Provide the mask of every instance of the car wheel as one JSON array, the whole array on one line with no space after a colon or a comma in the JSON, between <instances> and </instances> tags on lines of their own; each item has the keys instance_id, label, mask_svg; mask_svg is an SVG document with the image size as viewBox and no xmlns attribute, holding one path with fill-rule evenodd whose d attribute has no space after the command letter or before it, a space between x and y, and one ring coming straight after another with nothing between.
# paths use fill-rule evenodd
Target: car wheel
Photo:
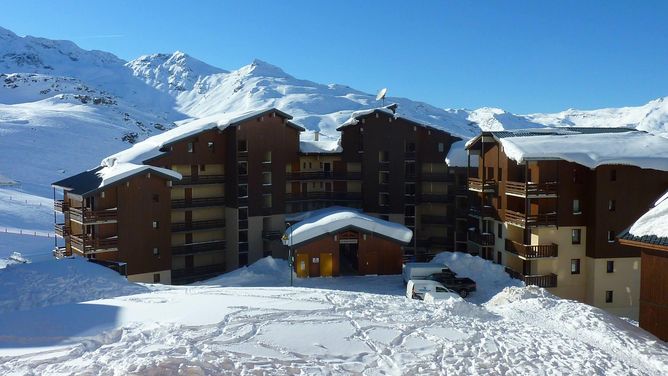
<instances>
[{"instance_id":1,"label":"car wheel","mask_svg":"<svg viewBox=\"0 0 668 376\"><path fill-rule=\"evenodd\" d=\"M469 292L467 290L463 289L459 291L459 293L460 297L465 298L469 295Z\"/></svg>"}]
</instances>

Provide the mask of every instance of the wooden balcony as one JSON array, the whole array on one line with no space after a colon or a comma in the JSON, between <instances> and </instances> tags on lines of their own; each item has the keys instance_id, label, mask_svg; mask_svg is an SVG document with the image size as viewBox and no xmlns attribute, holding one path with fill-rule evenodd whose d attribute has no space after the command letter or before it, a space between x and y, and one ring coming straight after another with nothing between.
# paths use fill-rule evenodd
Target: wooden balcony
<instances>
[{"instance_id":1,"label":"wooden balcony","mask_svg":"<svg viewBox=\"0 0 668 376\"><path fill-rule=\"evenodd\" d=\"M505 245L505 250L509 252L513 253L517 255L521 258L528 259L533 259L554 257L558 257L558 244L536 245L528 245L520 243L507 239L506 238Z\"/></svg>"},{"instance_id":2,"label":"wooden balcony","mask_svg":"<svg viewBox=\"0 0 668 376\"><path fill-rule=\"evenodd\" d=\"M104 238L93 237L89 234L80 234L78 235L70 234L69 238L72 246L73 247L85 254L89 254L105 252L116 251L118 246L118 237Z\"/></svg>"},{"instance_id":3,"label":"wooden balcony","mask_svg":"<svg viewBox=\"0 0 668 376\"><path fill-rule=\"evenodd\" d=\"M67 211L69 208L69 204L63 200L55 200L54 203L54 210L61 213Z\"/></svg>"},{"instance_id":4,"label":"wooden balcony","mask_svg":"<svg viewBox=\"0 0 668 376\"><path fill-rule=\"evenodd\" d=\"M188 245L172 246L172 255L187 255L206 252L217 251L221 251L225 250L226 243L222 239L217 241L213 241L197 243L189 244Z\"/></svg>"},{"instance_id":5,"label":"wooden balcony","mask_svg":"<svg viewBox=\"0 0 668 376\"><path fill-rule=\"evenodd\" d=\"M528 227L556 226L557 220L557 213L545 213L525 215L525 214L506 209L505 212L505 221L513 225L524 228Z\"/></svg>"},{"instance_id":6,"label":"wooden balcony","mask_svg":"<svg viewBox=\"0 0 668 376\"><path fill-rule=\"evenodd\" d=\"M290 172L286 173L286 179L290 181L303 180L361 180L361 172L345 172L323 171L316 171L312 172Z\"/></svg>"},{"instance_id":7,"label":"wooden balcony","mask_svg":"<svg viewBox=\"0 0 668 376\"><path fill-rule=\"evenodd\" d=\"M484 182L479 178L468 178L468 189L472 191L481 192L495 192L497 185L496 181L492 179L485 180Z\"/></svg>"},{"instance_id":8,"label":"wooden balcony","mask_svg":"<svg viewBox=\"0 0 668 376\"><path fill-rule=\"evenodd\" d=\"M521 273L515 271L509 268L505 268L506 272L513 278L518 279L522 281L527 285L535 285L539 287L546 288L552 288L557 287L557 275L552 273L544 275L525 275Z\"/></svg>"},{"instance_id":9,"label":"wooden balcony","mask_svg":"<svg viewBox=\"0 0 668 376\"><path fill-rule=\"evenodd\" d=\"M171 232L188 232L202 230L206 230L221 229L225 227L225 219L215 219L213 220L208 220L194 221L187 223L172 223L171 228Z\"/></svg>"},{"instance_id":10,"label":"wooden balcony","mask_svg":"<svg viewBox=\"0 0 668 376\"><path fill-rule=\"evenodd\" d=\"M469 208L469 216L477 217L482 218L496 218L496 210L491 206L473 207L473 206Z\"/></svg>"},{"instance_id":11,"label":"wooden balcony","mask_svg":"<svg viewBox=\"0 0 668 376\"><path fill-rule=\"evenodd\" d=\"M198 175L196 176L183 176L180 181L174 181L173 185L177 186L194 185L216 184L220 184L225 182L225 175Z\"/></svg>"},{"instance_id":12,"label":"wooden balcony","mask_svg":"<svg viewBox=\"0 0 668 376\"><path fill-rule=\"evenodd\" d=\"M286 193L286 201L305 201L309 200L338 201L356 201L362 199L361 192L307 192L305 193Z\"/></svg>"},{"instance_id":13,"label":"wooden balcony","mask_svg":"<svg viewBox=\"0 0 668 376\"><path fill-rule=\"evenodd\" d=\"M507 181L505 184L506 189L505 191L506 195L510 195L519 197L530 198L548 197L550 198L557 197L558 193L558 182L552 182L534 183L530 182L524 183L511 181Z\"/></svg>"},{"instance_id":14,"label":"wooden balcony","mask_svg":"<svg viewBox=\"0 0 668 376\"><path fill-rule=\"evenodd\" d=\"M200 267L196 267L188 269L182 269L172 270L172 284L186 284L202 280L213 277L222 273L225 271L225 264L214 264Z\"/></svg>"},{"instance_id":15,"label":"wooden balcony","mask_svg":"<svg viewBox=\"0 0 668 376\"><path fill-rule=\"evenodd\" d=\"M113 208L104 210L92 210L88 208L80 208L70 207L68 211L70 215L70 219L76 222L84 224L107 223L112 223L117 221L117 209Z\"/></svg>"},{"instance_id":16,"label":"wooden balcony","mask_svg":"<svg viewBox=\"0 0 668 376\"><path fill-rule=\"evenodd\" d=\"M210 207L221 206L225 204L225 197L211 197L209 198L194 198L188 201L184 199L173 199L170 206L174 209L192 208L205 207Z\"/></svg>"},{"instance_id":17,"label":"wooden balcony","mask_svg":"<svg viewBox=\"0 0 668 376\"><path fill-rule=\"evenodd\" d=\"M70 232L69 226L67 226L63 223L62 223L55 224L54 228L55 232L56 235L62 238L69 236L69 232Z\"/></svg>"},{"instance_id":18,"label":"wooden balcony","mask_svg":"<svg viewBox=\"0 0 668 376\"><path fill-rule=\"evenodd\" d=\"M475 231L468 231L468 240L480 246L494 246L495 242L495 235L491 233L482 233Z\"/></svg>"},{"instance_id":19,"label":"wooden balcony","mask_svg":"<svg viewBox=\"0 0 668 376\"><path fill-rule=\"evenodd\" d=\"M425 225L429 224L434 225L448 225L452 224L452 219L447 217L448 216L434 215L423 215L419 218L421 218L421 223Z\"/></svg>"}]
</instances>

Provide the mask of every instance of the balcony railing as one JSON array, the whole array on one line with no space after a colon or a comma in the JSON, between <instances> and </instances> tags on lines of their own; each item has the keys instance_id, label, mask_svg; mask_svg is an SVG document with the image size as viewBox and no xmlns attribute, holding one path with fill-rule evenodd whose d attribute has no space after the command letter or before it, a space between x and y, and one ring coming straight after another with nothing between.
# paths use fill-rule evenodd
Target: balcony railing
<instances>
[{"instance_id":1,"label":"balcony railing","mask_svg":"<svg viewBox=\"0 0 668 376\"><path fill-rule=\"evenodd\" d=\"M266 240L276 240L280 239L283 234L283 231L277 230L265 230L267 231L262 231L262 238Z\"/></svg>"},{"instance_id":2,"label":"balcony railing","mask_svg":"<svg viewBox=\"0 0 668 376\"><path fill-rule=\"evenodd\" d=\"M206 279L215 276L224 272L225 270L225 264L215 264L200 267L196 267L187 269L182 269L172 270L172 283L177 284L184 284L191 283L196 281Z\"/></svg>"},{"instance_id":3,"label":"balcony railing","mask_svg":"<svg viewBox=\"0 0 668 376\"><path fill-rule=\"evenodd\" d=\"M447 217L448 216L432 215L423 215L422 214L421 219L422 224L451 224L452 222L451 218Z\"/></svg>"},{"instance_id":4,"label":"balcony railing","mask_svg":"<svg viewBox=\"0 0 668 376\"><path fill-rule=\"evenodd\" d=\"M525 275L522 273L517 272L509 268L505 268L506 272L513 278L518 279L524 282L528 285L535 285L539 287L546 288L552 288L557 287L557 275L552 273L544 275Z\"/></svg>"},{"instance_id":5,"label":"balcony railing","mask_svg":"<svg viewBox=\"0 0 668 376\"><path fill-rule=\"evenodd\" d=\"M346 201L352 201L361 200L361 192L307 192L305 193L286 193L286 201L295 201L318 200Z\"/></svg>"},{"instance_id":6,"label":"balcony railing","mask_svg":"<svg viewBox=\"0 0 668 376\"><path fill-rule=\"evenodd\" d=\"M558 244L538 245L528 245L516 242L506 238L505 245L505 250L515 254L526 259L532 259L552 257L558 257Z\"/></svg>"},{"instance_id":7,"label":"balcony railing","mask_svg":"<svg viewBox=\"0 0 668 376\"><path fill-rule=\"evenodd\" d=\"M532 183L533 182L524 183L511 181L507 181L505 184L507 195L511 195L523 197L539 197L543 196L552 197L556 197L558 190L558 183L554 182Z\"/></svg>"},{"instance_id":8,"label":"balcony railing","mask_svg":"<svg viewBox=\"0 0 668 376\"><path fill-rule=\"evenodd\" d=\"M211 251L224 250L226 245L225 241L214 241L198 243L191 244L178 246L172 246L172 255L183 255L192 254Z\"/></svg>"},{"instance_id":9,"label":"balcony railing","mask_svg":"<svg viewBox=\"0 0 668 376\"><path fill-rule=\"evenodd\" d=\"M62 212L67 211L69 207L68 203L63 200L55 200L54 203L54 210L58 212Z\"/></svg>"},{"instance_id":10,"label":"balcony railing","mask_svg":"<svg viewBox=\"0 0 668 376\"><path fill-rule=\"evenodd\" d=\"M448 238L444 237L430 237L426 239L418 239L416 242L418 247L433 248L443 248L451 246L452 242L448 241Z\"/></svg>"},{"instance_id":11,"label":"balcony railing","mask_svg":"<svg viewBox=\"0 0 668 376\"><path fill-rule=\"evenodd\" d=\"M469 210L469 214L470 216L486 218L495 218L496 216L496 212L494 208L490 206L476 207L471 206Z\"/></svg>"},{"instance_id":12,"label":"balcony railing","mask_svg":"<svg viewBox=\"0 0 668 376\"><path fill-rule=\"evenodd\" d=\"M286 173L286 179L289 180L356 180L361 180L361 172L345 172L323 171L316 171L312 172L290 172Z\"/></svg>"},{"instance_id":13,"label":"balcony railing","mask_svg":"<svg viewBox=\"0 0 668 376\"><path fill-rule=\"evenodd\" d=\"M188 201L184 199L172 199L171 207L175 209L197 207L202 207L219 206L224 205L225 201L225 197L213 197L209 198L194 198Z\"/></svg>"},{"instance_id":14,"label":"balcony railing","mask_svg":"<svg viewBox=\"0 0 668 376\"><path fill-rule=\"evenodd\" d=\"M420 201L420 202L435 203L444 203L451 202L454 200L454 196L452 194L444 193L423 193L419 195Z\"/></svg>"},{"instance_id":15,"label":"balcony railing","mask_svg":"<svg viewBox=\"0 0 668 376\"><path fill-rule=\"evenodd\" d=\"M452 180L450 175L446 172L422 172L421 176L421 180L423 181L434 182L448 182Z\"/></svg>"},{"instance_id":16,"label":"balcony railing","mask_svg":"<svg viewBox=\"0 0 668 376\"><path fill-rule=\"evenodd\" d=\"M69 235L69 231L70 231L69 227L67 226L63 223L57 223L59 224L55 224L55 233L56 235L64 238L65 237Z\"/></svg>"},{"instance_id":17,"label":"balcony railing","mask_svg":"<svg viewBox=\"0 0 668 376\"><path fill-rule=\"evenodd\" d=\"M469 190L480 192L494 192L496 189L496 181L491 179L485 180L484 182L479 178L468 178L468 186Z\"/></svg>"},{"instance_id":18,"label":"balcony railing","mask_svg":"<svg viewBox=\"0 0 668 376\"><path fill-rule=\"evenodd\" d=\"M472 242L481 246L493 246L495 243L495 238L494 234L490 233L482 233L475 231L468 231L468 240Z\"/></svg>"},{"instance_id":19,"label":"balcony railing","mask_svg":"<svg viewBox=\"0 0 668 376\"><path fill-rule=\"evenodd\" d=\"M93 237L89 234L82 234L76 235L70 234L69 238L72 246L85 254L90 253L94 253L115 250L118 246L118 237L104 238Z\"/></svg>"},{"instance_id":20,"label":"balcony railing","mask_svg":"<svg viewBox=\"0 0 668 376\"><path fill-rule=\"evenodd\" d=\"M211 184L219 184L225 182L225 175L198 175L196 176L183 176L181 180L172 182L175 185L190 185Z\"/></svg>"},{"instance_id":21,"label":"balcony railing","mask_svg":"<svg viewBox=\"0 0 668 376\"><path fill-rule=\"evenodd\" d=\"M88 208L80 208L70 207L69 210L70 218L76 222L88 224L89 223L112 222L117 220L117 209L115 208L103 210L92 210Z\"/></svg>"},{"instance_id":22,"label":"balcony railing","mask_svg":"<svg viewBox=\"0 0 668 376\"><path fill-rule=\"evenodd\" d=\"M555 226L557 222L557 213L551 213L531 214L526 217L524 213L517 212L510 210L505 210L505 220L509 223L521 227L526 228L527 226L531 227L550 226Z\"/></svg>"},{"instance_id":23,"label":"balcony railing","mask_svg":"<svg viewBox=\"0 0 668 376\"><path fill-rule=\"evenodd\" d=\"M390 169L390 162L388 161L379 161L378 164L378 170L381 171L389 171Z\"/></svg>"},{"instance_id":24,"label":"balcony railing","mask_svg":"<svg viewBox=\"0 0 668 376\"><path fill-rule=\"evenodd\" d=\"M171 232L186 232L196 230L202 230L224 228L225 226L225 219L215 219L213 220L206 220L194 221L187 223L172 223L171 228Z\"/></svg>"}]
</instances>

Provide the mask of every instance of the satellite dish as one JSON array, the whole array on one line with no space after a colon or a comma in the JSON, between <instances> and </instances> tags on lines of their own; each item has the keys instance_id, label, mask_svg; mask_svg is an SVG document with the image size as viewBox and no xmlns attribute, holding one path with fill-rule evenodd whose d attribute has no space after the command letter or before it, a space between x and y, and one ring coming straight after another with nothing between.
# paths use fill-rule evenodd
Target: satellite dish
<instances>
[{"instance_id":1,"label":"satellite dish","mask_svg":"<svg viewBox=\"0 0 668 376\"><path fill-rule=\"evenodd\" d=\"M382 100L384 106L384 100L387 93L387 88L382 88L378 93L376 97L376 100Z\"/></svg>"}]
</instances>

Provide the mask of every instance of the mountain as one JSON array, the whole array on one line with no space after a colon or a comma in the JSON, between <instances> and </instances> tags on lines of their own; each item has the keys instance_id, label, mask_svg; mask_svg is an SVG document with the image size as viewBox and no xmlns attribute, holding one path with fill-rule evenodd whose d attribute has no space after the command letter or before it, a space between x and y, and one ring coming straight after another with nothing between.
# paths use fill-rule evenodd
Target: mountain
<instances>
[{"instance_id":1,"label":"mountain","mask_svg":"<svg viewBox=\"0 0 668 376\"><path fill-rule=\"evenodd\" d=\"M212 66L179 51L171 54L148 54L127 62L107 52L82 50L75 43L28 36L22 37L0 27L0 149L0 175L21 183L24 190L42 196L48 195L50 183L66 175L97 165L102 158L127 147L131 143L167 129L186 119L198 118L223 112L241 111L273 106L294 115L296 121L307 128L303 138L312 137L311 131L320 131L324 138L336 139L340 136L335 129L355 111L379 106L374 96L343 85L318 83L297 78L269 63L259 60L235 70L228 71ZM556 114L539 114L517 115L495 108L483 108L475 110L443 109L425 103L403 98L390 97L385 101L397 103L400 114L443 129L464 138L472 137L481 129L490 130L553 126L616 126L637 128L668 136L668 100L664 98L654 100L642 106L584 111L570 109Z\"/></svg>"}]
</instances>

